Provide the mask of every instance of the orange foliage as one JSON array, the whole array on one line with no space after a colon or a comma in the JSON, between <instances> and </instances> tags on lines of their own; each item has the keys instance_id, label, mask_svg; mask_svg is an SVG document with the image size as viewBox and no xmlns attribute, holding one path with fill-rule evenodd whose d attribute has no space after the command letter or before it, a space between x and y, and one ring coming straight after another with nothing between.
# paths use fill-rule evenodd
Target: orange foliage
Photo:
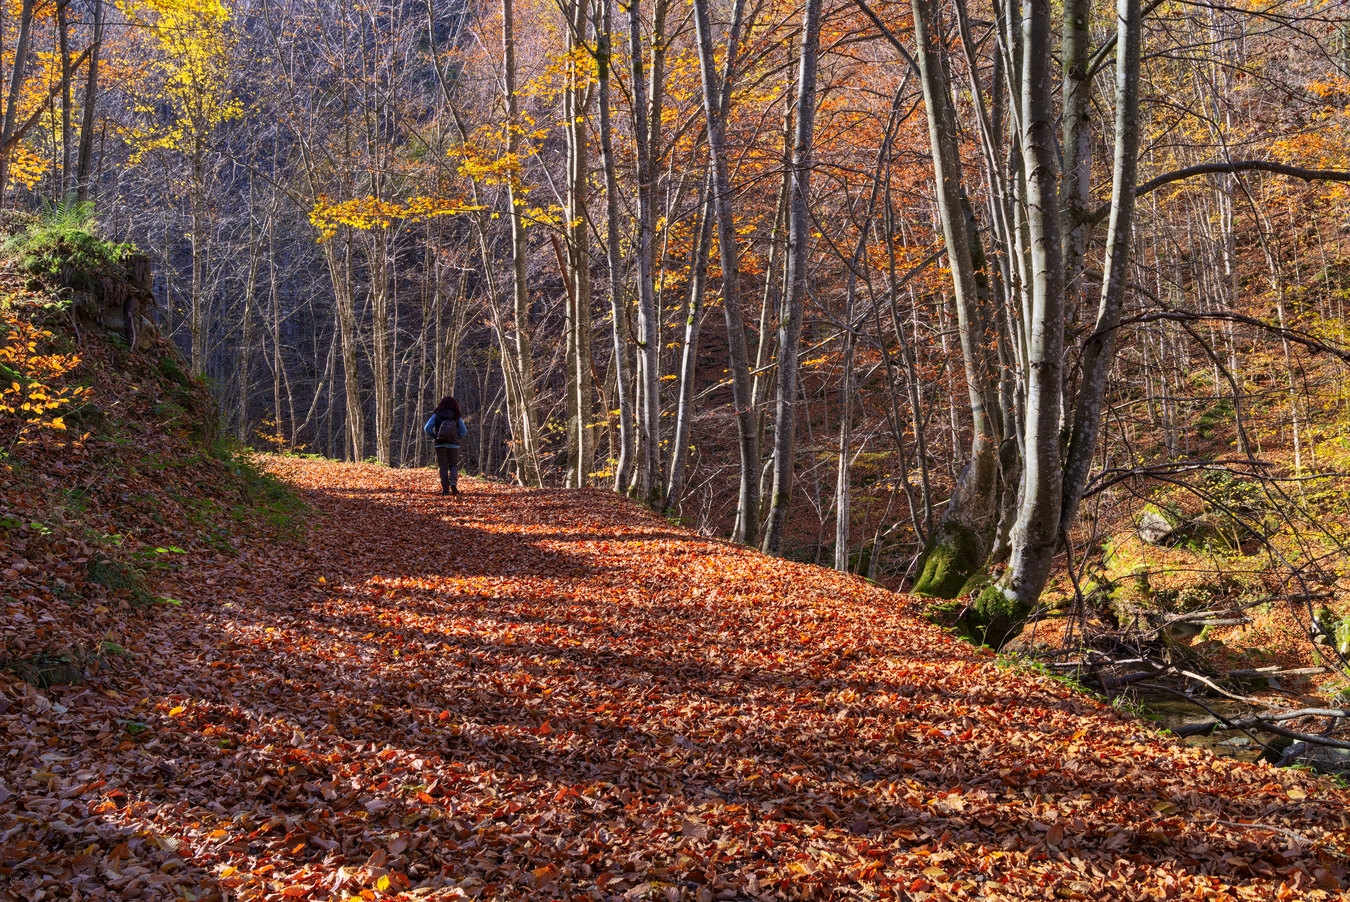
<instances>
[{"instance_id":1,"label":"orange foliage","mask_svg":"<svg viewBox=\"0 0 1350 902\"><path fill-rule=\"evenodd\" d=\"M61 383L80 362L79 355L53 350L53 334L9 310L0 310L0 449L12 448L17 445L51 439L67 430L60 412L79 402L87 393L86 389Z\"/></svg>"}]
</instances>

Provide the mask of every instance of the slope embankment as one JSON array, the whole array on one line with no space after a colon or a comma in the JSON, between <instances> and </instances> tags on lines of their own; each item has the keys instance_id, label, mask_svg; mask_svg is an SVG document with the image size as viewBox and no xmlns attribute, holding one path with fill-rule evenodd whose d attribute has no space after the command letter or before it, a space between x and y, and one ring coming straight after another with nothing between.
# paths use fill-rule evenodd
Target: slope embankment
<instances>
[{"instance_id":1,"label":"slope embankment","mask_svg":"<svg viewBox=\"0 0 1350 902\"><path fill-rule=\"evenodd\" d=\"M1016 670L914 618L904 599L826 570L786 562L685 532L604 491L523 490L470 481L459 499L440 498L430 473L277 458L267 462L316 511L303 537L240 539L236 554L195 555L158 588L178 601L141 619L132 662L80 685L39 688L6 677L0 709L0 897L241 899L456 898L1333 899L1349 887L1350 796L1307 774L1211 757L1050 679Z\"/></svg>"}]
</instances>

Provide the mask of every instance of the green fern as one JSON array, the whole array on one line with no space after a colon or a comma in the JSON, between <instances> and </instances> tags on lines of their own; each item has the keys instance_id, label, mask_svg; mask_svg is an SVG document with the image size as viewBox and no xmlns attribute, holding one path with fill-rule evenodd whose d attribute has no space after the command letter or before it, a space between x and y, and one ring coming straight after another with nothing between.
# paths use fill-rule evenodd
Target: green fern
<instances>
[{"instance_id":1,"label":"green fern","mask_svg":"<svg viewBox=\"0 0 1350 902\"><path fill-rule=\"evenodd\" d=\"M3 248L6 254L16 258L18 269L40 279L58 278L77 290L89 290L101 272L117 267L132 248L129 244L113 244L98 237L94 205L89 202L80 202L70 196L38 214L25 228L5 241Z\"/></svg>"}]
</instances>

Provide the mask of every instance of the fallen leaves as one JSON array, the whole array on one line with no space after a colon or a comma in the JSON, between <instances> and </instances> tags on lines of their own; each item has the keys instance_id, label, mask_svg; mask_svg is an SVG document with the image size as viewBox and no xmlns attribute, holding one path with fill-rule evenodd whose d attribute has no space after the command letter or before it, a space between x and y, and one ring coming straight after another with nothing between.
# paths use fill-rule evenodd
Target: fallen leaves
<instances>
[{"instance_id":1,"label":"fallen leaves","mask_svg":"<svg viewBox=\"0 0 1350 902\"><path fill-rule=\"evenodd\" d=\"M238 557L211 555L196 546L158 588L184 604L122 625L139 653L116 677L44 692L14 681L0 686L4 770L0 772L0 895L285 900L512 898L679 899L882 898L913 899L1331 899L1346 886L1347 796L1303 774L1237 763L1180 744L1055 682L1014 670L912 618L903 599L847 578L688 534L606 492L522 491L478 482L452 502L433 495L427 473L281 459L271 461L320 513L303 542L237 536Z\"/></svg>"}]
</instances>

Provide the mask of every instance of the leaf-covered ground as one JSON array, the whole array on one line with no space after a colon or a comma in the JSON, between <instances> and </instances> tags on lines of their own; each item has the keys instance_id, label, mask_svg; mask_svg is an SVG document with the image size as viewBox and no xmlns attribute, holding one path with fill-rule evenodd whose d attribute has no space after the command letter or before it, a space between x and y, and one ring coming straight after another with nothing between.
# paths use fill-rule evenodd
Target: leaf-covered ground
<instances>
[{"instance_id":1,"label":"leaf-covered ground","mask_svg":"<svg viewBox=\"0 0 1350 902\"><path fill-rule=\"evenodd\" d=\"M1303 773L1246 765L1189 748L1054 681L1017 671L917 620L901 598L851 579L688 534L604 491L526 491L471 481L457 500L434 495L431 473L280 459L269 465L298 486L317 514L304 541L243 541L237 555L200 552L161 589L184 604L157 606L137 620L128 663L81 686L41 690L6 676L0 689L0 898L484 899L1332 899L1350 887L1348 794Z\"/></svg>"}]
</instances>

